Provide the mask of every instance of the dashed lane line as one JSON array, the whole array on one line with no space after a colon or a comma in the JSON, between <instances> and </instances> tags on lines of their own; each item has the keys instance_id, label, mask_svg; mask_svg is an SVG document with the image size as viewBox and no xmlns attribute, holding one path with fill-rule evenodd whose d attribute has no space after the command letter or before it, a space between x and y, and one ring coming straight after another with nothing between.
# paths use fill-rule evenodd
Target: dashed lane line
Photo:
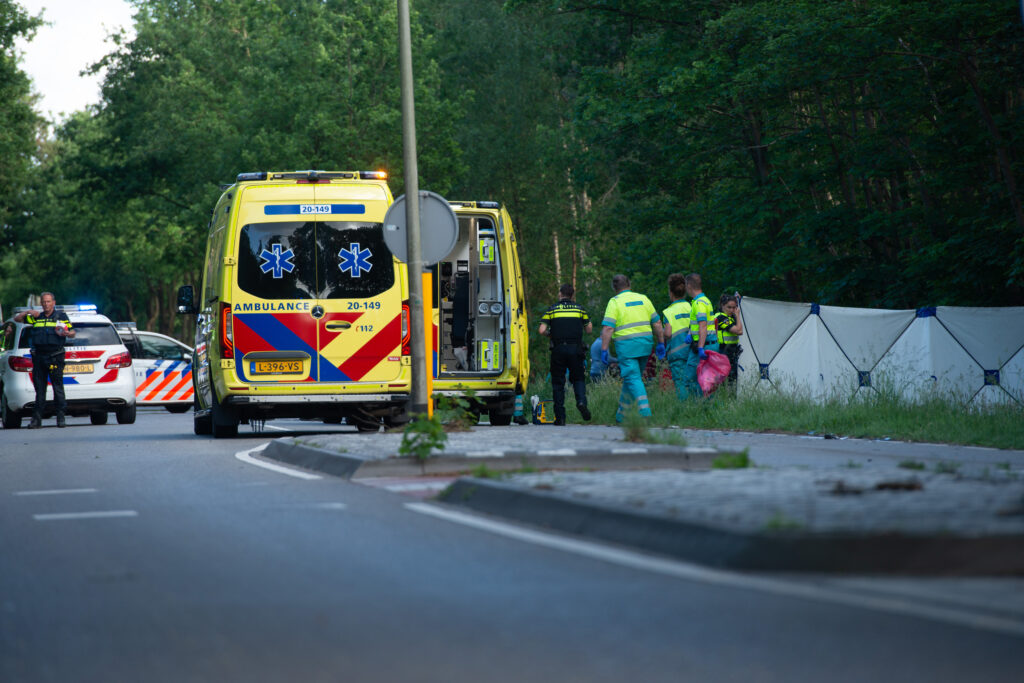
<instances>
[{"instance_id":1,"label":"dashed lane line","mask_svg":"<svg viewBox=\"0 0 1024 683\"><path fill-rule=\"evenodd\" d=\"M906 616L921 618L1024 638L1024 622L1017 620L952 608L916 603L908 599L857 594L815 585L749 575L708 568L686 562L651 556L597 543L550 534L451 510L425 503L405 503L405 507L411 511L435 517L509 538L614 564L682 579L767 593L787 597L800 598Z\"/></svg>"},{"instance_id":2,"label":"dashed lane line","mask_svg":"<svg viewBox=\"0 0 1024 683\"><path fill-rule=\"evenodd\" d=\"M108 511L93 511L83 512L34 514L33 518L38 521L58 521L88 519L137 517L138 513L134 510L110 510Z\"/></svg>"},{"instance_id":3,"label":"dashed lane line","mask_svg":"<svg viewBox=\"0 0 1024 683\"><path fill-rule=\"evenodd\" d=\"M96 493L98 489L92 488L79 488L75 489L63 489L41 490L17 491L12 494L16 496L33 496L54 495L75 494Z\"/></svg>"}]
</instances>

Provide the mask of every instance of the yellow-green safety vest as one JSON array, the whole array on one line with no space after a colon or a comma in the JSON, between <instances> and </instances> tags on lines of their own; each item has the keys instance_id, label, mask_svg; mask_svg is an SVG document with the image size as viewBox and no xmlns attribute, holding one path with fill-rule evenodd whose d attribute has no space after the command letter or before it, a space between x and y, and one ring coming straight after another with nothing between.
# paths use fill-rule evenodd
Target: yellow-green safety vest
<instances>
[{"instance_id":1,"label":"yellow-green safety vest","mask_svg":"<svg viewBox=\"0 0 1024 683\"><path fill-rule=\"evenodd\" d=\"M716 317L715 325L718 335L719 345L739 344L739 336L727 330L736 324L736 319L728 315L723 312L719 312Z\"/></svg>"},{"instance_id":2,"label":"yellow-green safety vest","mask_svg":"<svg viewBox=\"0 0 1024 683\"><path fill-rule=\"evenodd\" d=\"M684 353L689 349L685 338L689 332L689 319L691 304L684 299L680 299L671 303L663 312L664 321L671 327L671 335L667 344L667 356L672 356L678 353Z\"/></svg>"},{"instance_id":3,"label":"yellow-green safety vest","mask_svg":"<svg viewBox=\"0 0 1024 683\"><path fill-rule=\"evenodd\" d=\"M653 332L652 323L658 320L658 314L652 303L646 296L626 290L611 298L608 303L602 323L605 326L615 328L611 339L618 341L634 338L646 337L653 340Z\"/></svg>"},{"instance_id":4,"label":"yellow-green safety vest","mask_svg":"<svg viewBox=\"0 0 1024 683\"><path fill-rule=\"evenodd\" d=\"M706 328L706 343L710 344L716 342L716 334L714 320L714 313L713 306L705 294L702 293L692 300L691 305L689 325L690 333L694 341L699 341L699 322L704 321L707 323Z\"/></svg>"}]
</instances>

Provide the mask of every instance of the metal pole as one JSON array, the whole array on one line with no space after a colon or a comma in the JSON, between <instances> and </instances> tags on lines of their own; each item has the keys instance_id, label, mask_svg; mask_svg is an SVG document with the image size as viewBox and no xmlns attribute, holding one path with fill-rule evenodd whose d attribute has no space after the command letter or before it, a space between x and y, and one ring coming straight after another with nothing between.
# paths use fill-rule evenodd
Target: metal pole
<instances>
[{"instance_id":1,"label":"metal pole","mask_svg":"<svg viewBox=\"0 0 1024 683\"><path fill-rule=\"evenodd\" d=\"M420 235L418 174L417 164L409 0L398 0L399 49L400 55L402 128L403 138L408 260L407 264L410 310L411 350L411 389L410 412L420 414L427 414L428 408L425 341L422 335L424 328L422 272L423 268Z\"/></svg>"}]
</instances>

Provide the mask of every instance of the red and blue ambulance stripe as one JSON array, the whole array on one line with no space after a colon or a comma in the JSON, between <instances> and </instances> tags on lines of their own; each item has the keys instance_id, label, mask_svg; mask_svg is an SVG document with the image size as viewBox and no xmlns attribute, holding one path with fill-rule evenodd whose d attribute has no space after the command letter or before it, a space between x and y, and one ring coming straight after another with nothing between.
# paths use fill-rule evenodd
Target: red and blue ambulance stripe
<instances>
[{"instance_id":1,"label":"red and blue ambulance stripe","mask_svg":"<svg viewBox=\"0 0 1024 683\"><path fill-rule=\"evenodd\" d=\"M318 324L334 321L355 323L363 314L358 312L348 313L329 313L319 321L304 313L235 313L232 318L235 363L237 368L242 368L244 354L269 351L299 351L307 354L316 364L316 368L305 381L354 382L362 379L401 343L401 314L397 316L363 345L351 351L340 365L336 365L320 353L343 332L321 329L319 345L317 341ZM241 372L237 375L242 382L257 381L248 379Z\"/></svg>"}]
</instances>

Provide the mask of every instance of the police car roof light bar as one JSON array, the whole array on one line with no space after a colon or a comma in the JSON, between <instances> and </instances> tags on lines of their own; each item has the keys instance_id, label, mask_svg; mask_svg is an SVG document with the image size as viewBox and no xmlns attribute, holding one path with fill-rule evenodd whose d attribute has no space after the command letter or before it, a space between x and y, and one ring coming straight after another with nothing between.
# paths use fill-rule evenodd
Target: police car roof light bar
<instances>
[{"instance_id":1,"label":"police car roof light bar","mask_svg":"<svg viewBox=\"0 0 1024 683\"><path fill-rule=\"evenodd\" d=\"M262 171L258 172L250 172L237 174L236 181L237 182L266 180L268 175L266 171Z\"/></svg>"}]
</instances>

